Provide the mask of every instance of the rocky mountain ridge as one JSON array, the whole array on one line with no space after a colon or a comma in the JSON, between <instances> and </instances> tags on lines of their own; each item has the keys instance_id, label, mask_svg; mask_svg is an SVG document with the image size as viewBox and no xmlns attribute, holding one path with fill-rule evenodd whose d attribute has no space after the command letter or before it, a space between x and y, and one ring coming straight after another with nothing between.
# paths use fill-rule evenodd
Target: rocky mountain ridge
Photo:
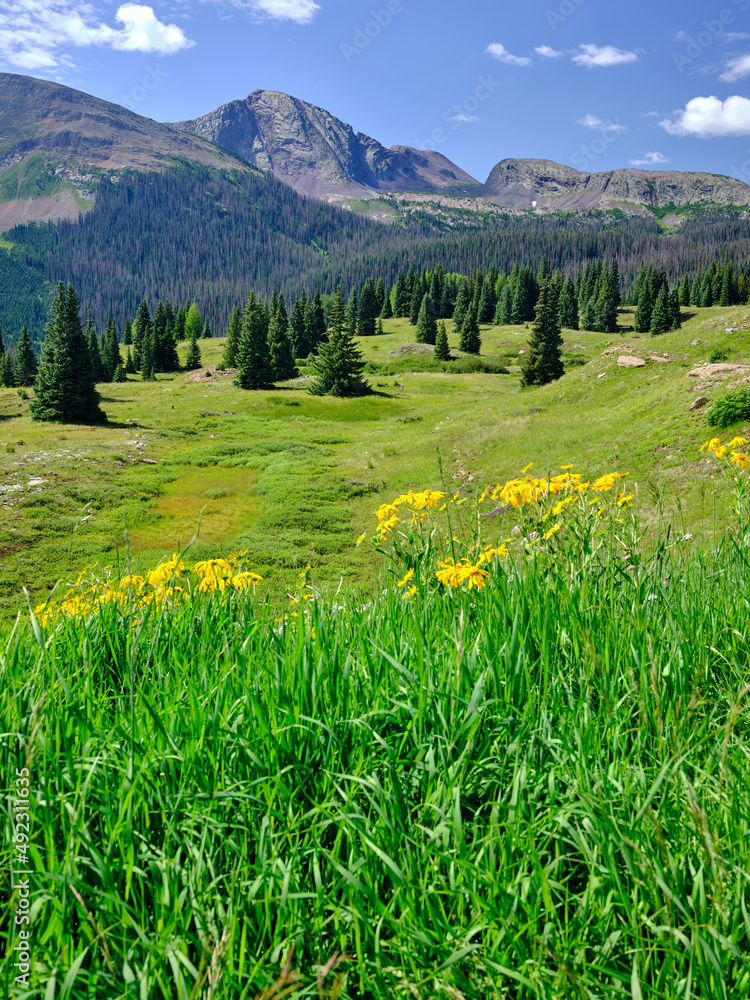
<instances>
[{"instance_id":1,"label":"rocky mountain ridge","mask_svg":"<svg viewBox=\"0 0 750 1000\"><path fill-rule=\"evenodd\" d=\"M336 196L370 196L374 192L410 190L472 192L480 187L479 182L439 153L397 145L388 149L375 139L353 129L326 110L285 94L273 91L256 90L243 100L235 100L196 119L173 123L172 127L211 141L240 155L251 164L287 183L302 193L320 197Z\"/></svg>"}]
</instances>

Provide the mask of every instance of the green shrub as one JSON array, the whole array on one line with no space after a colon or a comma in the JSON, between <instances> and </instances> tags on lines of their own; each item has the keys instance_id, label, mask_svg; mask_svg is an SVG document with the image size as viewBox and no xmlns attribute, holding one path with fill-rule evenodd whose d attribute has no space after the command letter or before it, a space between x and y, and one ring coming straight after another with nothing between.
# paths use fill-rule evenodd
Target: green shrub
<instances>
[{"instance_id":1,"label":"green shrub","mask_svg":"<svg viewBox=\"0 0 750 1000\"><path fill-rule=\"evenodd\" d=\"M713 364L727 361L729 356L725 350L721 348L715 348L711 350L709 357L709 363Z\"/></svg>"},{"instance_id":2,"label":"green shrub","mask_svg":"<svg viewBox=\"0 0 750 1000\"><path fill-rule=\"evenodd\" d=\"M750 419L750 388L738 388L726 394L715 402L707 414L707 421L709 426L724 429L745 420Z\"/></svg>"}]
</instances>

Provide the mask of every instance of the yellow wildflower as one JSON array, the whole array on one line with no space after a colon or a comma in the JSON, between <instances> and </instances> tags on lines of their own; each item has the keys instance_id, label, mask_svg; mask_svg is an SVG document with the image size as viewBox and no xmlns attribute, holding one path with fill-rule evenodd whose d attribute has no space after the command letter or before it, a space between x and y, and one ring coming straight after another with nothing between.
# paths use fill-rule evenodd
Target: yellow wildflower
<instances>
[{"instance_id":1,"label":"yellow wildflower","mask_svg":"<svg viewBox=\"0 0 750 1000\"><path fill-rule=\"evenodd\" d=\"M632 493L626 496L619 496L616 501L618 508L623 506L634 498L634 494Z\"/></svg>"},{"instance_id":2,"label":"yellow wildflower","mask_svg":"<svg viewBox=\"0 0 750 1000\"><path fill-rule=\"evenodd\" d=\"M725 444L724 446L716 447L714 450L714 454L717 459L723 458L726 454L727 450L727 446Z\"/></svg>"},{"instance_id":3,"label":"yellow wildflower","mask_svg":"<svg viewBox=\"0 0 750 1000\"><path fill-rule=\"evenodd\" d=\"M559 531L562 525L558 522L547 532L542 536L545 541L552 537L555 533Z\"/></svg>"},{"instance_id":4,"label":"yellow wildflower","mask_svg":"<svg viewBox=\"0 0 750 1000\"><path fill-rule=\"evenodd\" d=\"M721 446L720 438L713 438L706 442L700 447L699 451L702 452L706 450L710 452L714 452L717 448Z\"/></svg>"},{"instance_id":5,"label":"yellow wildflower","mask_svg":"<svg viewBox=\"0 0 750 1000\"><path fill-rule=\"evenodd\" d=\"M411 599L416 593L418 589L416 585L414 585L407 591L406 595L405 595L407 599Z\"/></svg>"},{"instance_id":6,"label":"yellow wildflower","mask_svg":"<svg viewBox=\"0 0 750 1000\"><path fill-rule=\"evenodd\" d=\"M477 502L478 505L483 503L485 500L489 492L489 486L487 486L482 494L479 498Z\"/></svg>"},{"instance_id":7,"label":"yellow wildflower","mask_svg":"<svg viewBox=\"0 0 750 1000\"><path fill-rule=\"evenodd\" d=\"M597 492L603 492L611 490L614 486L616 481L623 478L623 474L617 473L611 473L603 476L598 479L591 485L591 489Z\"/></svg>"},{"instance_id":8,"label":"yellow wildflower","mask_svg":"<svg viewBox=\"0 0 750 1000\"><path fill-rule=\"evenodd\" d=\"M440 583L455 588L460 586L462 578L460 565L456 565L453 559L448 559L443 562L438 562L439 569L436 573L436 577Z\"/></svg>"},{"instance_id":9,"label":"yellow wildflower","mask_svg":"<svg viewBox=\"0 0 750 1000\"><path fill-rule=\"evenodd\" d=\"M262 581L262 577L255 573L246 571L231 578L231 586L237 591L247 590L251 587L254 587Z\"/></svg>"},{"instance_id":10,"label":"yellow wildflower","mask_svg":"<svg viewBox=\"0 0 750 1000\"><path fill-rule=\"evenodd\" d=\"M403 579L396 584L398 588L405 586L414 575L414 569L412 566L407 572Z\"/></svg>"},{"instance_id":11,"label":"yellow wildflower","mask_svg":"<svg viewBox=\"0 0 750 1000\"><path fill-rule=\"evenodd\" d=\"M357 548L359 546L365 541L366 537L366 532L363 532L359 537L356 543Z\"/></svg>"},{"instance_id":12,"label":"yellow wildflower","mask_svg":"<svg viewBox=\"0 0 750 1000\"><path fill-rule=\"evenodd\" d=\"M747 454L735 451L731 455L731 463L737 467L746 471L750 470L750 459Z\"/></svg>"},{"instance_id":13,"label":"yellow wildflower","mask_svg":"<svg viewBox=\"0 0 750 1000\"><path fill-rule=\"evenodd\" d=\"M748 443L748 440L741 437L736 437L726 445L731 450L735 450L743 446Z\"/></svg>"},{"instance_id":14,"label":"yellow wildflower","mask_svg":"<svg viewBox=\"0 0 750 1000\"><path fill-rule=\"evenodd\" d=\"M552 509L552 516L557 517L561 512L566 505L572 502L575 498L574 496L570 496L558 502Z\"/></svg>"},{"instance_id":15,"label":"yellow wildflower","mask_svg":"<svg viewBox=\"0 0 750 1000\"><path fill-rule=\"evenodd\" d=\"M529 473L534 466L535 462L531 462L522 470L522 474L526 474Z\"/></svg>"},{"instance_id":16,"label":"yellow wildflower","mask_svg":"<svg viewBox=\"0 0 750 1000\"><path fill-rule=\"evenodd\" d=\"M480 566L466 563L461 567L462 583L466 583L469 590L474 589L481 589L485 586L485 582L489 577L489 572Z\"/></svg>"}]
</instances>

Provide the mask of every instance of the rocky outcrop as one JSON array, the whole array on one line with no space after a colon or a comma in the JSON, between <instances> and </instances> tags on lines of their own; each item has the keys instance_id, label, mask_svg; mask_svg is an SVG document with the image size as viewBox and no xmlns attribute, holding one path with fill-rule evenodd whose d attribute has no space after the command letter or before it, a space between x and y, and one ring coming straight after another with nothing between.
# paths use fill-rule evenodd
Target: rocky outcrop
<instances>
[{"instance_id":1,"label":"rocky outcrop","mask_svg":"<svg viewBox=\"0 0 750 1000\"><path fill-rule=\"evenodd\" d=\"M283 93L258 89L243 100L235 100L199 118L173 123L173 127L208 140L236 153L261 170L270 172L302 193L318 196L333 194L366 196L378 191L476 192L480 186L477 181L439 153L397 146L388 149L372 138L353 129L325 110Z\"/></svg>"},{"instance_id":2,"label":"rocky outcrop","mask_svg":"<svg viewBox=\"0 0 750 1000\"><path fill-rule=\"evenodd\" d=\"M707 203L723 205L750 205L750 186L741 181L720 175L695 172L663 171L648 171L628 168L598 173L587 173L548 160L526 159L505 159L495 166L481 192L483 196L507 208L551 208L563 210L581 210L618 207L664 208L673 205L677 207Z\"/></svg>"}]
</instances>

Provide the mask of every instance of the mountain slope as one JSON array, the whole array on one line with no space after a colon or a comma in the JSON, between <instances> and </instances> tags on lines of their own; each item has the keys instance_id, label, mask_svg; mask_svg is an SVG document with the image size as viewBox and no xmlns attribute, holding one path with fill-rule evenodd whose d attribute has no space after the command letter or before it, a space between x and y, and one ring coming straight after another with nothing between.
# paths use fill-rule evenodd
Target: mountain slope
<instances>
[{"instance_id":1,"label":"mountain slope","mask_svg":"<svg viewBox=\"0 0 750 1000\"><path fill-rule=\"evenodd\" d=\"M35 219L77 218L81 209L90 207L102 171L116 171L126 168L148 171L163 170L180 158L202 166L248 170L241 161L201 139L150 120L121 107L59 84L20 75L2 73L0 77L0 231L20 221Z\"/></svg>"},{"instance_id":2,"label":"mountain slope","mask_svg":"<svg viewBox=\"0 0 750 1000\"><path fill-rule=\"evenodd\" d=\"M648 171L629 168L597 173L586 173L549 160L529 159L504 159L493 168L480 194L503 206L513 208L551 208L570 211L602 208L640 206L647 208L679 207L706 203L737 206L750 204L750 186L733 178L706 173L669 171Z\"/></svg>"},{"instance_id":3,"label":"mountain slope","mask_svg":"<svg viewBox=\"0 0 750 1000\"><path fill-rule=\"evenodd\" d=\"M398 146L387 149L376 140L353 129L325 110L285 94L257 89L244 100L235 100L199 118L173 123L173 127L209 140L237 153L253 165L289 184L302 193L322 197L329 195L367 195L377 191L476 191L480 186L476 180L439 153Z\"/></svg>"}]
</instances>

